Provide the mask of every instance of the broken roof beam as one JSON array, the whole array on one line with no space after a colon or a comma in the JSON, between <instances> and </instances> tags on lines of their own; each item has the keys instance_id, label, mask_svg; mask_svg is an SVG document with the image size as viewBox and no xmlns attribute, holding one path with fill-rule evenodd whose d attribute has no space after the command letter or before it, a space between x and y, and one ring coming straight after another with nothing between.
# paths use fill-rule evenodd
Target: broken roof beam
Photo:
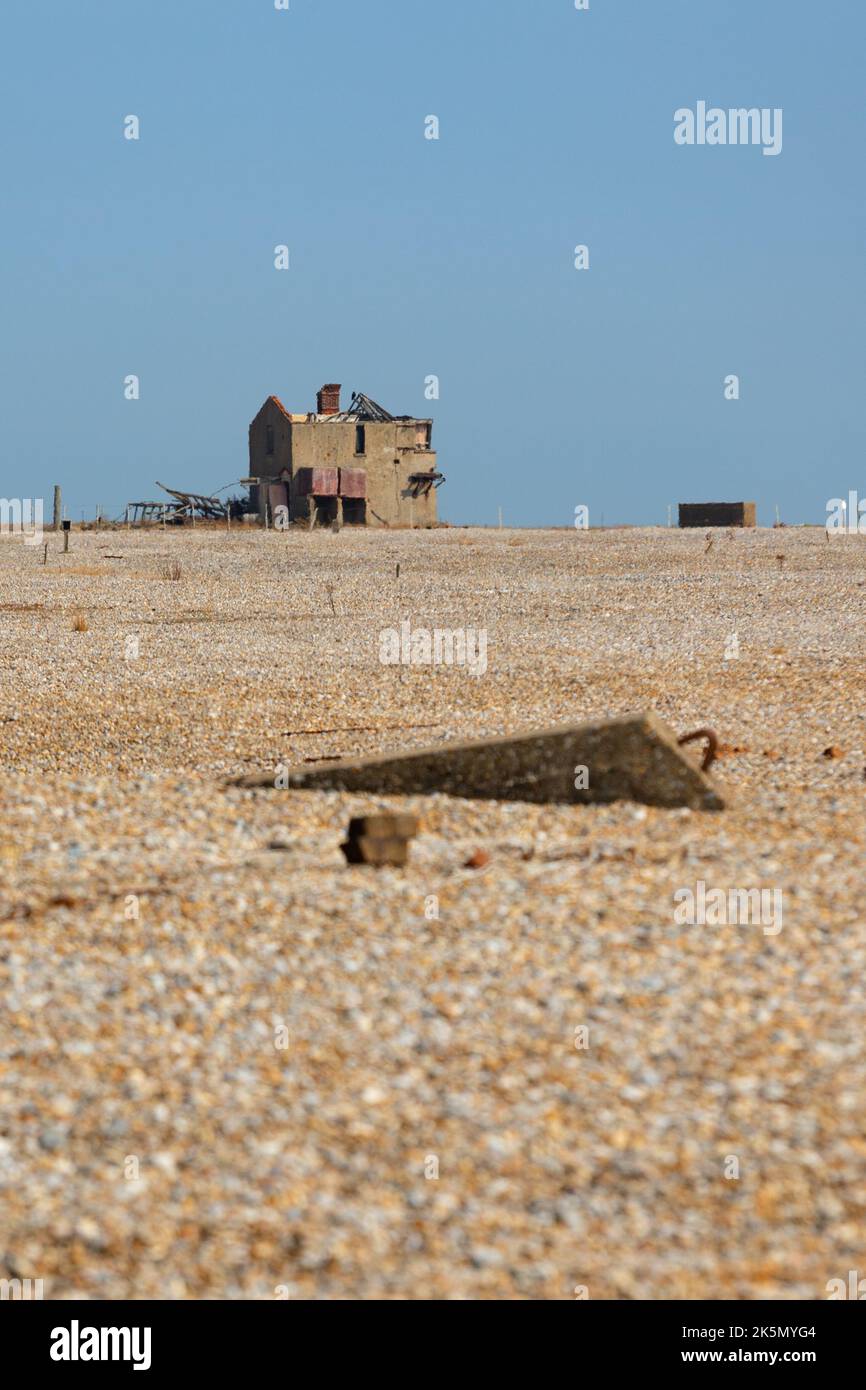
<instances>
[{"instance_id":1,"label":"broken roof beam","mask_svg":"<svg viewBox=\"0 0 866 1390\"><path fill-rule=\"evenodd\" d=\"M354 393L347 413L358 418L381 422L390 422L395 419L386 409L363 393Z\"/></svg>"},{"instance_id":2,"label":"broken roof beam","mask_svg":"<svg viewBox=\"0 0 866 1390\"><path fill-rule=\"evenodd\" d=\"M717 810L725 806L722 798L704 773L679 747L675 735L659 717L651 712L472 742L444 743L436 747L335 762L324 766L288 768L279 785L300 789L325 789L393 795L440 793L462 798L543 803L585 803L630 800L657 806ZM245 787L275 787L273 774L258 774L233 783Z\"/></svg>"},{"instance_id":3,"label":"broken roof beam","mask_svg":"<svg viewBox=\"0 0 866 1390\"><path fill-rule=\"evenodd\" d=\"M169 488L157 480L157 485L173 498L184 508L198 510L205 518L216 519L223 518L226 514L226 505L218 498L206 495L191 493Z\"/></svg>"}]
</instances>

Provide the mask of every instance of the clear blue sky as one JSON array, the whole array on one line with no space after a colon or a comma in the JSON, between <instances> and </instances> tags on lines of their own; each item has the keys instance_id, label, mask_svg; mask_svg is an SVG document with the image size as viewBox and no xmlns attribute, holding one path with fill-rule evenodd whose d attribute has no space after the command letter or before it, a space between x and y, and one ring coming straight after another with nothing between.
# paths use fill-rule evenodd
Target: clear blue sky
<instances>
[{"instance_id":1,"label":"clear blue sky","mask_svg":"<svg viewBox=\"0 0 866 1390\"><path fill-rule=\"evenodd\" d=\"M589 13L561 0L294 0L286 14L266 0L3 0L0 17L1 223L0 494L44 497L60 481L72 516L158 494L153 480L209 491L247 473L247 425L268 393L303 411L325 380L367 392L395 413L434 414L447 520L492 523L501 504L507 524L570 525L577 503L589 505L592 522L661 523L669 501L754 498L766 524L777 501L784 519L824 521L826 499L866 485L864 406L864 198L866 3L853 0L592 0ZM783 108L784 146L776 159L750 147L679 147L673 142L674 110L697 104ZM274 246L289 244L291 270L273 269ZM573 269L575 244L589 244L590 271ZM441 377L441 400L425 402L424 378ZM124 400L124 377L140 376L141 400ZM740 401L723 399L727 374L741 377ZM141 140L123 139L123 118L140 117ZM440 118L440 141L424 140L425 116Z\"/></svg>"}]
</instances>

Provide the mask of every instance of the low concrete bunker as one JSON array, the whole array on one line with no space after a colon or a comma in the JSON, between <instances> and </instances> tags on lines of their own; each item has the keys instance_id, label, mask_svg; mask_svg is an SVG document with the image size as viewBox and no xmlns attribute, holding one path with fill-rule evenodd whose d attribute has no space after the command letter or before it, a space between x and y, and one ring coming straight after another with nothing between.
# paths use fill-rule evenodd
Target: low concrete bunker
<instances>
[{"instance_id":1,"label":"low concrete bunker","mask_svg":"<svg viewBox=\"0 0 866 1390\"><path fill-rule=\"evenodd\" d=\"M679 528L728 527L756 527L756 504L752 502L706 502L704 503L680 503L678 510Z\"/></svg>"}]
</instances>

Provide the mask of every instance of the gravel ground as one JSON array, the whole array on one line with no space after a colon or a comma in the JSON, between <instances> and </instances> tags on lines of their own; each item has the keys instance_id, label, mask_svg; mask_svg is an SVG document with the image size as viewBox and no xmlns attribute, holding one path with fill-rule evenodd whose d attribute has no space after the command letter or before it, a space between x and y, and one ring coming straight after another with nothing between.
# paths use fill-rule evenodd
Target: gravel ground
<instances>
[{"instance_id":1,"label":"gravel ground","mask_svg":"<svg viewBox=\"0 0 866 1390\"><path fill-rule=\"evenodd\" d=\"M0 904L0 1277L43 1278L46 1298L576 1298L826 1298L826 1281L866 1267L863 861L866 845L862 614L866 597L866 542L813 529L715 533L673 531L230 533L199 527L193 532L73 532L69 555L0 539L0 751L4 768ZM617 806L551 806L226 788L227 779L261 768L548 725L653 707L678 733L709 722L724 742L713 776L730 804L718 815ZM381 664L379 634L408 618L414 627L486 630L487 671ZM382 806L414 810L423 822L406 871L347 867L338 848L350 816ZM697 885L775 891L773 924L683 925L673 894Z\"/></svg>"}]
</instances>

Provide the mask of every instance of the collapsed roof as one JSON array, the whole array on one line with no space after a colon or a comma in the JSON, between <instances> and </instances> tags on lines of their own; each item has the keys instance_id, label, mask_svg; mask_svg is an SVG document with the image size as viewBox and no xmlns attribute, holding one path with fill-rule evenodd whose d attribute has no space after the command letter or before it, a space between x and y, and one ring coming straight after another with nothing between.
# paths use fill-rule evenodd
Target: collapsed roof
<instances>
[{"instance_id":1,"label":"collapsed roof","mask_svg":"<svg viewBox=\"0 0 866 1390\"><path fill-rule=\"evenodd\" d=\"M349 407L343 411L339 407L340 388L337 384L320 388L317 398L317 411L295 413L288 410L279 397L271 393L267 400L273 403L287 420L294 424L315 421L319 423L350 423L369 422L373 423L408 422L431 423L429 419L406 414L395 416L366 394L353 392Z\"/></svg>"},{"instance_id":2,"label":"collapsed roof","mask_svg":"<svg viewBox=\"0 0 866 1390\"><path fill-rule=\"evenodd\" d=\"M396 418L383 407L364 394L353 392L350 405L345 411L329 414L324 417L325 422L342 422L363 420L377 422L390 422Z\"/></svg>"}]
</instances>

